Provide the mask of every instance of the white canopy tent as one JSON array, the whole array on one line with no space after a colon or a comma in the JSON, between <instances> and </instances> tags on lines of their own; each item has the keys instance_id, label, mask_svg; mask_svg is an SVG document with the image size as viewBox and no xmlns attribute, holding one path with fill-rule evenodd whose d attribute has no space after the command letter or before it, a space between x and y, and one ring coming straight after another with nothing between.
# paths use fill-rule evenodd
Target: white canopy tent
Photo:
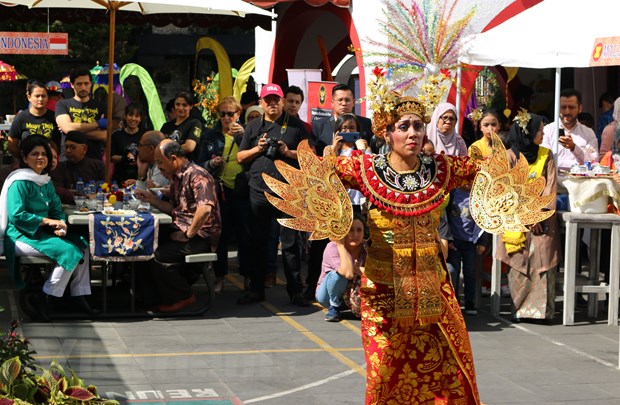
<instances>
[{"instance_id":1,"label":"white canopy tent","mask_svg":"<svg viewBox=\"0 0 620 405\"><path fill-rule=\"evenodd\" d=\"M459 57L461 63L483 66L493 66L498 65L510 67L541 68L556 68L555 101L555 117L559 117L559 102L561 67L589 67L596 38L620 36L619 16L620 12L620 0L544 0L543 1L511 18L486 32L464 37ZM557 144L553 147L557 152Z\"/></svg>"},{"instance_id":2,"label":"white canopy tent","mask_svg":"<svg viewBox=\"0 0 620 405\"><path fill-rule=\"evenodd\" d=\"M459 57L460 62L474 65L489 66L497 65L513 67L540 68L588 67L595 39L620 35L619 17L620 13L620 0L544 0L538 4L507 20L491 30L465 38Z\"/></svg>"},{"instance_id":3,"label":"white canopy tent","mask_svg":"<svg viewBox=\"0 0 620 405\"><path fill-rule=\"evenodd\" d=\"M555 117L559 117L559 103L561 67L589 67L596 38L620 36L619 16L620 12L620 0L544 0L486 32L464 38L459 55L459 62L479 66L496 66L534 68L556 68L555 93ZM499 274L500 263L493 264L492 289L492 296L497 298L501 279ZM492 312L499 315L499 298L492 302ZM557 154L557 132L554 141L554 150Z\"/></svg>"}]
</instances>

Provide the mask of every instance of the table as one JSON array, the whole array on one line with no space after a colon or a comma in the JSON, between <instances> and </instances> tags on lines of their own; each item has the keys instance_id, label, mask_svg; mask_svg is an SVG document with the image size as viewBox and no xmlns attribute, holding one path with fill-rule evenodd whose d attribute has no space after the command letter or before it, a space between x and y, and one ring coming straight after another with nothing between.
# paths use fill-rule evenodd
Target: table
<instances>
[{"instance_id":1,"label":"table","mask_svg":"<svg viewBox=\"0 0 620 405\"><path fill-rule=\"evenodd\" d=\"M563 325L574 325L575 292L581 292L591 294L588 301L589 311L588 316L595 316L597 311L597 296L599 292L608 293L608 325L618 325L618 300L620 296L619 286L620 282L620 253L617 249L620 245L620 216L615 214L592 214L566 212L561 215L566 225L564 272L564 290ZM610 266L609 284L593 285L576 286L576 280L578 260L579 228L596 230L593 240L596 247L591 246L591 253L594 249L594 254L590 256L591 263L589 273L597 284L599 271L598 260L598 229L611 229Z\"/></svg>"},{"instance_id":2,"label":"table","mask_svg":"<svg viewBox=\"0 0 620 405\"><path fill-rule=\"evenodd\" d=\"M75 206L63 206L64 211L67 216L67 220L68 224L73 225L89 225L89 214L75 214L76 208ZM151 213L159 219L159 225L168 225L172 223L172 217L165 213L159 211L154 208Z\"/></svg>"},{"instance_id":3,"label":"table","mask_svg":"<svg viewBox=\"0 0 620 405\"><path fill-rule=\"evenodd\" d=\"M590 213L606 213L609 198L616 208L620 210L620 185L612 178L608 176L595 177L581 176L573 176L567 177L559 176L558 183L568 191L571 208L571 212Z\"/></svg>"},{"instance_id":4,"label":"table","mask_svg":"<svg viewBox=\"0 0 620 405\"><path fill-rule=\"evenodd\" d=\"M76 208L77 207L69 205L63 205L63 209L67 217L67 221L70 225L87 226L89 225L89 214L75 214ZM107 312L107 289L109 274L109 261L105 261L102 267L102 311L105 315ZM131 262L131 276L130 297L131 313L135 313L135 262ZM160 225L167 225L172 223L172 216L155 209L153 209L151 213L158 218Z\"/></svg>"}]
</instances>

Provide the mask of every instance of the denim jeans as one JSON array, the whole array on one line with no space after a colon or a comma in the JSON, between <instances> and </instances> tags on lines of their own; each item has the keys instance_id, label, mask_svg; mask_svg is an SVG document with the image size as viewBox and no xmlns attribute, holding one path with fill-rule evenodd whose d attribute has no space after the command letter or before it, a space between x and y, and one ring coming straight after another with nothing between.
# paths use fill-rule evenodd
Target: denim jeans
<instances>
[{"instance_id":1,"label":"denim jeans","mask_svg":"<svg viewBox=\"0 0 620 405\"><path fill-rule=\"evenodd\" d=\"M331 306L338 307L343 306L343 295L348 285L349 280L336 272L338 271L332 271L326 274L326 275L316 292L316 299L323 307L328 308Z\"/></svg>"},{"instance_id":2,"label":"denim jeans","mask_svg":"<svg viewBox=\"0 0 620 405\"><path fill-rule=\"evenodd\" d=\"M452 242L457 250L449 250L447 261L447 265L457 299L459 295L459 278L462 267L464 280L464 292L466 304L473 304L475 300L476 266L477 260L475 244L472 242L456 239Z\"/></svg>"}]
</instances>

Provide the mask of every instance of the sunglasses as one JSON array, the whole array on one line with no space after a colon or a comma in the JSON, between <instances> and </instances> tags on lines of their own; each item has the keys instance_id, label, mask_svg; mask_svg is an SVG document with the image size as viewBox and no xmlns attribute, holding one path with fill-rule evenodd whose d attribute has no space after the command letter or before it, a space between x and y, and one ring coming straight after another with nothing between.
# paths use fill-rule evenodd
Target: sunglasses
<instances>
[{"instance_id":1,"label":"sunglasses","mask_svg":"<svg viewBox=\"0 0 620 405\"><path fill-rule=\"evenodd\" d=\"M406 121L402 121L398 123L397 124L397 129L403 132L407 132L412 125L415 131L419 131L423 129L425 124L421 121L416 121L408 120Z\"/></svg>"},{"instance_id":2,"label":"sunglasses","mask_svg":"<svg viewBox=\"0 0 620 405\"><path fill-rule=\"evenodd\" d=\"M219 114L222 117L227 117L225 116L231 117L235 117L233 116L237 113L235 112L220 111Z\"/></svg>"}]
</instances>

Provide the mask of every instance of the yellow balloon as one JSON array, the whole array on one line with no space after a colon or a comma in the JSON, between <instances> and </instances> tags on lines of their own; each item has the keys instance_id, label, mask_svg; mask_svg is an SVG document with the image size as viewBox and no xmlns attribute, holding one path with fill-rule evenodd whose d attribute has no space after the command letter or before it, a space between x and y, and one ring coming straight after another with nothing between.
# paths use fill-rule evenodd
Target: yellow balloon
<instances>
[{"instance_id":1,"label":"yellow balloon","mask_svg":"<svg viewBox=\"0 0 620 405\"><path fill-rule=\"evenodd\" d=\"M112 194L108 199L108 200L110 203L111 204L115 204L117 201L116 195Z\"/></svg>"}]
</instances>

